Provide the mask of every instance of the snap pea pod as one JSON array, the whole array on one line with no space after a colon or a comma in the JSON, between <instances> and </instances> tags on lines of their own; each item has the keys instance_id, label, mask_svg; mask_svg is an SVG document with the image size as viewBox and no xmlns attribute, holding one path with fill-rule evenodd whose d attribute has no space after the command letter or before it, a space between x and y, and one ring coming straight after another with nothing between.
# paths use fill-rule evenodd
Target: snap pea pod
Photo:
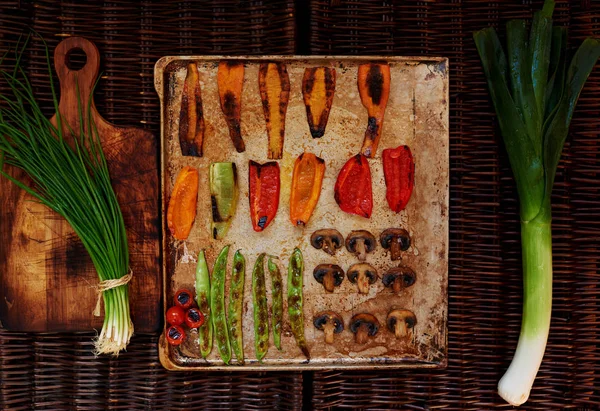
<instances>
[{"instance_id":1,"label":"snap pea pod","mask_svg":"<svg viewBox=\"0 0 600 411\"><path fill-rule=\"evenodd\" d=\"M303 272L304 270L303 257L300 249L295 248L289 260L288 273L288 282L287 286L288 292L288 315L292 332L299 347L308 360L310 360L310 355L305 338L304 331L303 298Z\"/></svg>"},{"instance_id":2,"label":"snap pea pod","mask_svg":"<svg viewBox=\"0 0 600 411\"><path fill-rule=\"evenodd\" d=\"M239 249L234 253L230 290L228 312L228 320L231 346L239 364L244 364L243 338L242 315L244 292L245 270L245 260Z\"/></svg>"},{"instance_id":3,"label":"snap pea pod","mask_svg":"<svg viewBox=\"0 0 600 411\"><path fill-rule=\"evenodd\" d=\"M272 285L272 325L274 345L280 350L282 350L281 345L281 333L283 318L283 298L282 294L283 290L281 273L276 263L274 262L272 257L269 257L267 266L271 277Z\"/></svg>"},{"instance_id":4,"label":"snap pea pod","mask_svg":"<svg viewBox=\"0 0 600 411\"><path fill-rule=\"evenodd\" d=\"M225 246L218 256L213 268L211 290L211 296L210 300L212 320L216 343L220 355L225 364L229 364L231 357L231 350L225 310L225 298L224 294L225 288L225 281L228 255L230 246Z\"/></svg>"},{"instance_id":5,"label":"snap pea pod","mask_svg":"<svg viewBox=\"0 0 600 411\"><path fill-rule=\"evenodd\" d=\"M196 300L200 311L203 313L205 320L204 324L198 328L199 342L200 352L203 358L206 358L210 353L212 349L213 336L212 329L212 322L210 304L210 276L204 252L202 249L198 256L198 261L196 271L196 282L195 286L196 290Z\"/></svg>"},{"instance_id":6,"label":"snap pea pod","mask_svg":"<svg viewBox=\"0 0 600 411\"><path fill-rule=\"evenodd\" d=\"M261 362L268 350L269 329L268 316L268 309L266 291L266 283L264 269L264 260L265 254L263 253L258 257L253 270L252 281L253 296L254 316L255 346L255 351L257 359Z\"/></svg>"}]
</instances>

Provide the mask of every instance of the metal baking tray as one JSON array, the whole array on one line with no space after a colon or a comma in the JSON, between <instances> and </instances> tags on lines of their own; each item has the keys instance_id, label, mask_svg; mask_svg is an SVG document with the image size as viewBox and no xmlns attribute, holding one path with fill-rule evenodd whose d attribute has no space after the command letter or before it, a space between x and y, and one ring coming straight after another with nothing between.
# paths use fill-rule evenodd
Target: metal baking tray
<instances>
[{"instance_id":1,"label":"metal baking tray","mask_svg":"<svg viewBox=\"0 0 600 411\"><path fill-rule=\"evenodd\" d=\"M215 348L207 359L200 358L196 335L192 332L181 347L171 347L161 337L159 352L162 365L171 370L298 370L400 368L439 368L447 365L448 214L449 189L448 59L428 57L263 56L259 57L185 56L161 58L155 66L155 86L161 101L161 144L164 301L166 311L177 288L194 289L195 255L204 248L210 269L223 245L230 244L233 251L241 249L246 259L246 275L243 318L245 365L224 365ZM411 234L411 247L404 253L401 263L410 266L417 274L417 283L396 295L378 280L367 295L358 294L355 286L346 279L334 293L328 293L313 279L312 268L321 263L336 263L345 270L358 261L343 248L333 257L310 246L310 236L315 229L335 227L345 236L352 230L365 229L377 236L387 227L402 227ZM285 126L284 156L279 162L281 173L281 190L278 214L269 227L261 233L254 232L249 217L248 190L248 160L266 162L268 141L258 83L258 67L264 61L285 62L291 87ZM357 71L360 64L373 61L389 63L391 72L391 87L378 154L370 162L373 181L374 214L368 219L343 213L334 200L333 189L339 170L350 157L360 151L367 122L367 112L360 100L357 85ZM262 363L255 359L254 346L251 271L257 256L263 252L278 255L284 280L284 320L281 351L276 349L270 335L270 348ZM322 157L327 166L320 199L313 216L305 228L294 227L289 220L289 193L294 160L305 150ZM192 61L198 65L206 127L203 157L181 157L178 136L179 109L187 64ZM210 236L210 204L208 169L210 162L231 161L236 163L240 193L236 214L225 240L217 241ZM171 189L178 171L185 165L197 167L200 174L197 215L191 234L185 242L175 241L166 228L166 211ZM304 69L316 66L334 67L337 74L335 94L325 134L322 138L313 139L310 135L301 87ZM238 154L233 147L220 106L216 78L218 63L223 60L242 60L246 66L242 101L241 128L247 151ZM385 186L380 154L383 148L409 145L415 158L415 187L407 208L398 214L390 211L385 198ZM287 262L294 247L300 247L304 256L304 311L305 333L312 359L308 362L297 346L287 322L286 284ZM386 316L392 306L407 308L416 313L417 323L409 340L398 339L384 327ZM382 325L380 332L365 345L356 344L348 326L350 318L357 312L371 312ZM339 312L347 328L330 345L323 343L323 333L314 329L313 314L327 309ZM385 249L379 246L367 259L380 273L394 265ZM270 307L270 280L267 272L267 292Z\"/></svg>"}]
</instances>

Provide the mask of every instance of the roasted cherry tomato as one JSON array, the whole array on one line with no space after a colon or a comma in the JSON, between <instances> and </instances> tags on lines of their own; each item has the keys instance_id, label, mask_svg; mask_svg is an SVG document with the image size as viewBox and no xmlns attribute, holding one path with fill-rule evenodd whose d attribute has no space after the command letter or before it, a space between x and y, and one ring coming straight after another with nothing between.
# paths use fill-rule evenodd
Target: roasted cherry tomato
<instances>
[{"instance_id":1,"label":"roasted cherry tomato","mask_svg":"<svg viewBox=\"0 0 600 411\"><path fill-rule=\"evenodd\" d=\"M185 339L185 334L184 329L179 326L175 325L171 325L167 330L166 333L166 337L169 344L172 345L177 346L181 344Z\"/></svg>"},{"instance_id":2,"label":"roasted cherry tomato","mask_svg":"<svg viewBox=\"0 0 600 411\"><path fill-rule=\"evenodd\" d=\"M179 306L173 306L168 309L166 313L166 320L168 324L173 325L182 325L185 319L185 312L183 308Z\"/></svg>"},{"instance_id":3,"label":"roasted cherry tomato","mask_svg":"<svg viewBox=\"0 0 600 411\"><path fill-rule=\"evenodd\" d=\"M193 295L189 290L183 289L179 289L175 295L175 305L179 306L185 310L189 309L194 303Z\"/></svg>"},{"instance_id":4,"label":"roasted cherry tomato","mask_svg":"<svg viewBox=\"0 0 600 411\"><path fill-rule=\"evenodd\" d=\"M196 308L191 308L186 311L185 316L185 324L190 328L197 328L203 325L205 319L203 314Z\"/></svg>"}]
</instances>

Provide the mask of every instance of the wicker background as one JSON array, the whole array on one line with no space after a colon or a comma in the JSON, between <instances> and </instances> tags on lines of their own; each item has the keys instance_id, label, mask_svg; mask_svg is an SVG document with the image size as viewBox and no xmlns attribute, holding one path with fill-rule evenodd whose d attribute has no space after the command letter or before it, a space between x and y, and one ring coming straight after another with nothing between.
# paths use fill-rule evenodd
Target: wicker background
<instances>
[{"instance_id":1,"label":"wicker background","mask_svg":"<svg viewBox=\"0 0 600 411\"><path fill-rule=\"evenodd\" d=\"M30 26L42 34L53 48L64 35L79 34L94 40L102 53L104 76L96 97L98 109L108 120L124 125L148 127L158 135L159 111L152 78L153 63L165 54L286 54L290 53L339 54L441 55L451 58L451 163L449 363L447 370L425 371L277 373L168 373L161 368L156 355L156 336L135 336L128 352L117 359L92 358L90 340L93 334L27 335L0 331L0 409L178 409L221 408L258 409L323 409L342 408L387 409L488 409L503 405L494 390L513 353L519 331L521 282L518 215L513 182L505 153L499 141L480 65L471 36L472 32L490 23L498 27L509 18L530 16L531 10L540 6L540 1L434 0L336 0L332 8L329 1L280 0L146 1L20 1L0 3L0 52L15 42L23 27ZM596 67L581 97L556 180L554 195L554 304L550 342L527 409L600 409L600 71ZM600 36L600 2L589 0L558 1L555 20L569 27L571 45L590 35ZM35 41L27 59L27 69L34 76L41 100L48 98L48 80L39 74L43 64L40 44Z\"/></svg>"}]
</instances>

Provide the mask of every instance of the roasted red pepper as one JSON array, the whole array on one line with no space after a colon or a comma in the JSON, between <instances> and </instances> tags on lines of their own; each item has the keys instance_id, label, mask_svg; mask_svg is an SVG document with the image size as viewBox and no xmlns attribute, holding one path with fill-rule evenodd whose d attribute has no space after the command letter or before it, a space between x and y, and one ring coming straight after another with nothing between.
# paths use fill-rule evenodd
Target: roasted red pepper
<instances>
[{"instance_id":1,"label":"roasted red pepper","mask_svg":"<svg viewBox=\"0 0 600 411\"><path fill-rule=\"evenodd\" d=\"M348 160L339 173L334 189L335 193L335 200L342 210L348 213L359 215L368 218L371 216L373 204L371 174L367 158L363 154L358 154Z\"/></svg>"},{"instance_id":2,"label":"roasted red pepper","mask_svg":"<svg viewBox=\"0 0 600 411\"><path fill-rule=\"evenodd\" d=\"M263 231L270 223L276 215L279 203L280 183L280 170L277 162L269 162L264 164L260 164L251 160L249 163L249 192L250 212L254 231L258 232Z\"/></svg>"},{"instance_id":3,"label":"roasted red pepper","mask_svg":"<svg viewBox=\"0 0 600 411\"><path fill-rule=\"evenodd\" d=\"M411 196L414 185L414 170L415 166L410 148L406 145L391 149L386 149L382 152L384 176L387 189L386 198L390 208L397 213L405 208Z\"/></svg>"}]
</instances>

